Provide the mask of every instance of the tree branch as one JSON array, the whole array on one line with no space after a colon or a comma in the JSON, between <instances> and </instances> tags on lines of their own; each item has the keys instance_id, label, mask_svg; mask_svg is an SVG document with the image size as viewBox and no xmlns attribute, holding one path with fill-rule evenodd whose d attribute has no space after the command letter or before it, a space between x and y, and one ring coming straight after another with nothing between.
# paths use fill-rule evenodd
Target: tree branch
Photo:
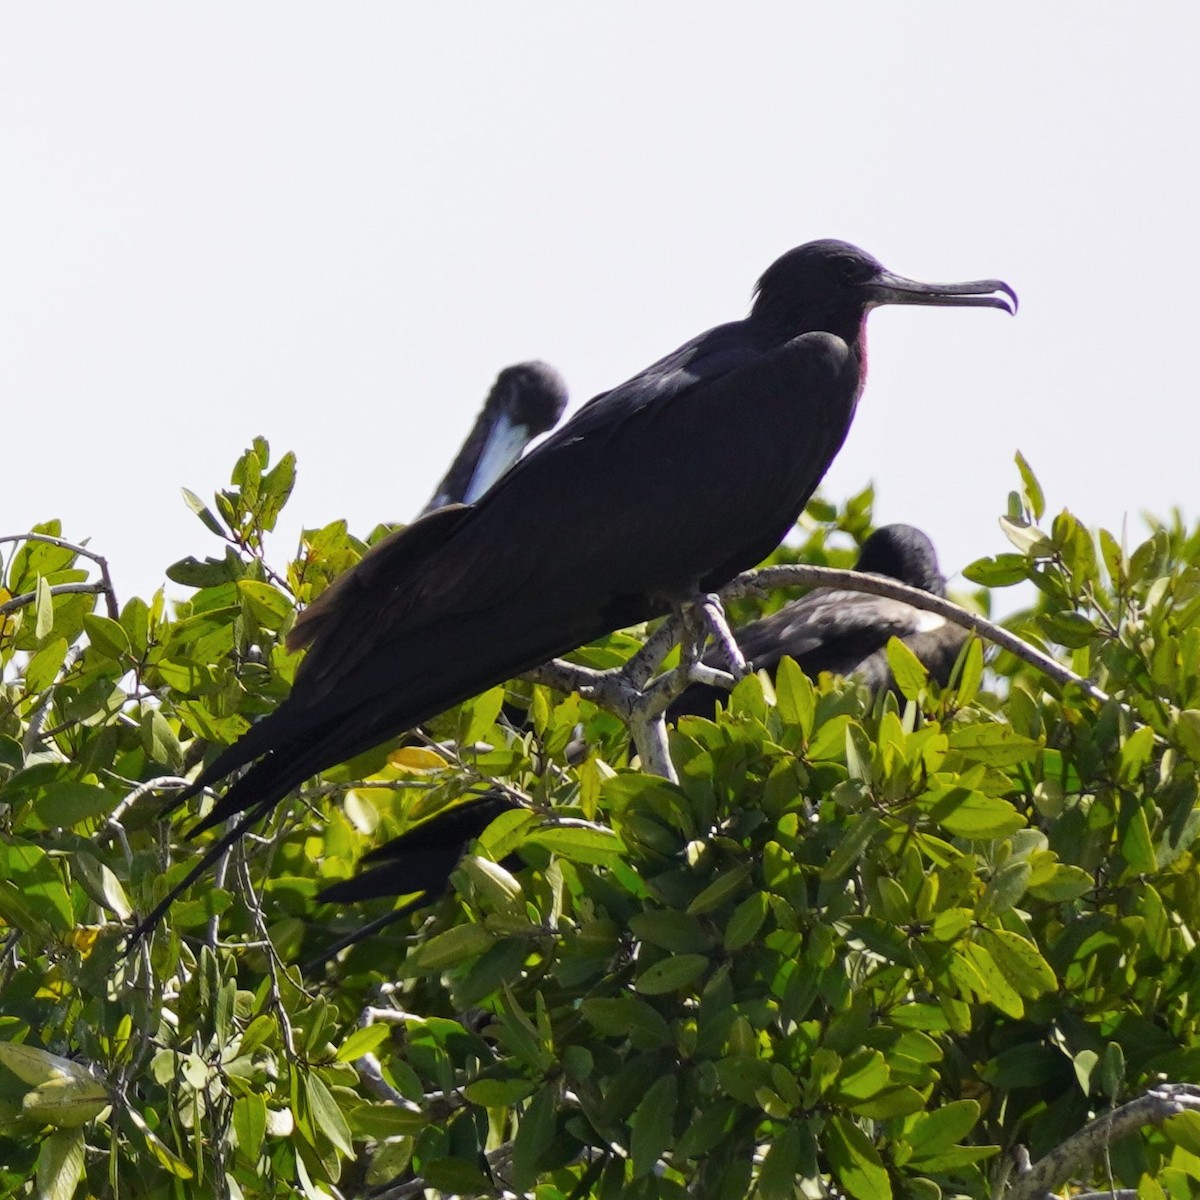
<instances>
[{"instance_id":1,"label":"tree branch","mask_svg":"<svg viewBox=\"0 0 1200 1200\"><path fill-rule=\"evenodd\" d=\"M940 616L1007 650L1059 684L1078 688L1098 703L1106 703L1110 697L1104 691L1004 628L945 599L886 577L854 571L807 565L770 566L745 573L720 590L722 599L737 598L751 593L762 594L785 587L810 585L871 594L900 601Z\"/></svg>"},{"instance_id":2,"label":"tree branch","mask_svg":"<svg viewBox=\"0 0 1200 1200\"><path fill-rule=\"evenodd\" d=\"M105 585L101 583L83 583L54 584L49 590L52 597L69 594L100 594L106 592ZM36 602L37 596L36 590L16 595L9 600L0 605L0 617Z\"/></svg>"},{"instance_id":3,"label":"tree branch","mask_svg":"<svg viewBox=\"0 0 1200 1200\"><path fill-rule=\"evenodd\" d=\"M86 557L96 563L100 576L100 584L92 590L104 593L109 617L115 620L119 618L119 607L109 571L107 559L84 546L49 535L30 532L21 534L0 536L0 543L35 541L56 546L67 550L78 556ZM0 606L0 615L6 610Z\"/></svg>"},{"instance_id":4,"label":"tree branch","mask_svg":"<svg viewBox=\"0 0 1200 1200\"><path fill-rule=\"evenodd\" d=\"M705 630L685 615L667 617L623 667L602 671L555 659L524 674L527 679L567 693L575 692L625 721L646 771L677 782L677 777L669 756L663 713L691 681L733 686L734 677L700 662ZM1107 693L1004 628L949 601L883 576L816 566L794 565L763 568L740 575L718 593L722 600L798 586L816 586L872 594L902 602L940 616L1005 649L1061 685L1074 686L1099 704L1109 701ZM654 672L674 642L682 639L681 665L654 678Z\"/></svg>"},{"instance_id":5,"label":"tree branch","mask_svg":"<svg viewBox=\"0 0 1200 1200\"><path fill-rule=\"evenodd\" d=\"M1003 1200L1055 1200L1050 1194L1064 1186L1071 1178L1079 1175L1114 1141L1148 1125L1160 1125L1169 1118L1188 1111L1200 1113L1200 1086L1185 1084L1163 1084L1151 1089L1142 1096L1092 1121L1030 1167L1018 1168L1016 1179L1002 1195ZM1107 1197L1111 1192L1098 1193Z\"/></svg>"}]
</instances>

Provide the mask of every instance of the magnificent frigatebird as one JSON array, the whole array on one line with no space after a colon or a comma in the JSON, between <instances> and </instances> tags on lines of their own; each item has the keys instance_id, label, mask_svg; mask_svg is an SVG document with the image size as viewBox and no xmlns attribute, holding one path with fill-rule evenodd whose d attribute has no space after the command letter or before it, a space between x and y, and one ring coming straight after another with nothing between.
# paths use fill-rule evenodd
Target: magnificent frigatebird
<instances>
[{"instance_id":1,"label":"magnificent frigatebird","mask_svg":"<svg viewBox=\"0 0 1200 1200\"><path fill-rule=\"evenodd\" d=\"M569 400L566 386L559 373L547 364L539 361L528 361L508 367L500 372L468 437L421 515L452 503L473 503L514 464L532 438L556 426Z\"/></svg>"},{"instance_id":2,"label":"magnificent frigatebird","mask_svg":"<svg viewBox=\"0 0 1200 1200\"><path fill-rule=\"evenodd\" d=\"M763 272L749 316L704 333L590 403L520 461L474 504L444 507L383 540L301 614L287 639L290 649L309 648L288 698L209 764L177 803L253 762L195 829L199 831L249 808L252 821L310 775L359 753L498 683L614 630L661 615L720 586L767 555L789 531L846 436L865 378L865 316L883 304L987 306L1014 313L1017 296L1007 284L994 279L954 284L922 284L891 274L871 255L845 242L822 239L788 251Z\"/></svg>"},{"instance_id":3,"label":"magnificent frigatebird","mask_svg":"<svg viewBox=\"0 0 1200 1200\"><path fill-rule=\"evenodd\" d=\"M946 685L961 647L970 635L965 629L901 601L841 589L818 588L772 614L734 630L734 636L750 669L774 672L782 656L791 656L805 673L814 678L822 671L859 678L876 694L895 684L885 651L889 638L896 637L905 642L939 684ZM931 540L921 531L905 523L879 527L863 543L854 570L886 576L944 598L945 585ZM712 717L715 703L729 694L718 688L700 683L690 685L669 709L669 720L687 714ZM710 651L702 660L709 665L722 666L721 660Z\"/></svg>"}]
</instances>

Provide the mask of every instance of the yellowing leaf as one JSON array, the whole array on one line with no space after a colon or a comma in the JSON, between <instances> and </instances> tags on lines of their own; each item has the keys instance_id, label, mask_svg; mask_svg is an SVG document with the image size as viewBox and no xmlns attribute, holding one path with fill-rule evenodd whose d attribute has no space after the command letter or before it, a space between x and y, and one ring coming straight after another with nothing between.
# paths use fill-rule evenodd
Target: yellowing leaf
<instances>
[{"instance_id":1,"label":"yellowing leaf","mask_svg":"<svg viewBox=\"0 0 1200 1200\"><path fill-rule=\"evenodd\" d=\"M431 771L445 769L448 765L447 760L433 750L419 746L404 746L388 754L388 762L396 768L411 771Z\"/></svg>"}]
</instances>

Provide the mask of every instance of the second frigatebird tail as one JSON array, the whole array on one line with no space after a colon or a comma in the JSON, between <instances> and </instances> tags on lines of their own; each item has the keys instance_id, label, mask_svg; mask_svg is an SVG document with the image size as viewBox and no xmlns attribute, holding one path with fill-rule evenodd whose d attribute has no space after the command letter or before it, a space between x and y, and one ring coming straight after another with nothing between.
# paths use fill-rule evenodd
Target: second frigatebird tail
<instances>
[{"instance_id":1,"label":"second frigatebird tail","mask_svg":"<svg viewBox=\"0 0 1200 1200\"><path fill-rule=\"evenodd\" d=\"M252 762L197 828L201 830L247 809L262 813L305 779L383 741L498 683L616 629L656 617L761 561L789 531L846 437L864 381L864 322L871 307L900 303L984 306L1015 312L1015 292L998 279L956 284L921 284L893 275L866 252L839 240L821 240L797 247L776 260L761 276L749 316L703 333L614 389L595 398L520 461L474 504L441 508L379 543L301 615L288 638L290 649L309 648L288 698L212 761L180 799L186 799Z\"/></svg>"},{"instance_id":2,"label":"second frigatebird tail","mask_svg":"<svg viewBox=\"0 0 1200 1200\"><path fill-rule=\"evenodd\" d=\"M906 643L938 683L945 686L969 631L901 601L840 589L818 588L770 615L735 630L733 634L751 670L774 672L781 658L789 655L810 678L823 671L858 678L876 694L895 684L886 655L886 645L893 635ZM921 531L905 523L879 527L864 541L854 570L886 576L944 598L945 585L931 540ZM674 702L667 716L673 720L685 714L712 717L715 704L729 694L709 685L693 684ZM723 665L711 652L702 660L711 666Z\"/></svg>"},{"instance_id":3,"label":"second frigatebird tail","mask_svg":"<svg viewBox=\"0 0 1200 1200\"><path fill-rule=\"evenodd\" d=\"M546 363L534 360L508 367L500 372L467 439L421 515L455 502L473 503L516 462L530 441L557 424L566 408L568 397L567 388L560 374Z\"/></svg>"}]
</instances>

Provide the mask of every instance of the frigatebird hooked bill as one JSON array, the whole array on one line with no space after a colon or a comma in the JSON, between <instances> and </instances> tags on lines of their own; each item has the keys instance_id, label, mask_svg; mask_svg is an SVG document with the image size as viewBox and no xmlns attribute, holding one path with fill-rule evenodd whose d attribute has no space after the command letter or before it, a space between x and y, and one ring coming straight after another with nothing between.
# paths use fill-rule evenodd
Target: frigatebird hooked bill
<instances>
[{"instance_id":1,"label":"frigatebird hooked bill","mask_svg":"<svg viewBox=\"0 0 1200 1200\"><path fill-rule=\"evenodd\" d=\"M864 318L870 309L887 304L987 306L1015 313L1016 293L1000 280L925 285L890 273L869 254L843 241L821 239L787 251L762 274L749 316L701 334L612 390L596 397L520 461L474 504L440 508L379 543L300 615L287 640L290 649L309 648L288 698L212 761L176 802L183 801L252 762L197 827L197 832L248 809L250 814L218 843L226 844L303 780L418 724L489 687L619 628L665 614L758 563L785 537L845 439L865 380ZM150 928L169 898L136 931Z\"/></svg>"},{"instance_id":2,"label":"frigatebird hooked bill","mask_svg":"<svg viewBox=\"0 0 1200 1200\"><path fill-rule=\"evenodd\" d=\"M902 639L940 685L946 684L969 631L940 617L899 600L834 588L817 588L772 614L734 630L733 635L751 671L765 670L773 676L781 657L791 656L808 676L815 678L823 671L857 678L875 694L895 686L885 649L891 636ZM945 584L931 540L922 531L904 523L879 527L863 543L854 570L885 576L944 598ZM711 685L692 683L667 710L669 720L688 714L712 717L715 704L729 693ZM711 650L702 657L707 666L724 666Z\"/></svg>"}]
</instances>

